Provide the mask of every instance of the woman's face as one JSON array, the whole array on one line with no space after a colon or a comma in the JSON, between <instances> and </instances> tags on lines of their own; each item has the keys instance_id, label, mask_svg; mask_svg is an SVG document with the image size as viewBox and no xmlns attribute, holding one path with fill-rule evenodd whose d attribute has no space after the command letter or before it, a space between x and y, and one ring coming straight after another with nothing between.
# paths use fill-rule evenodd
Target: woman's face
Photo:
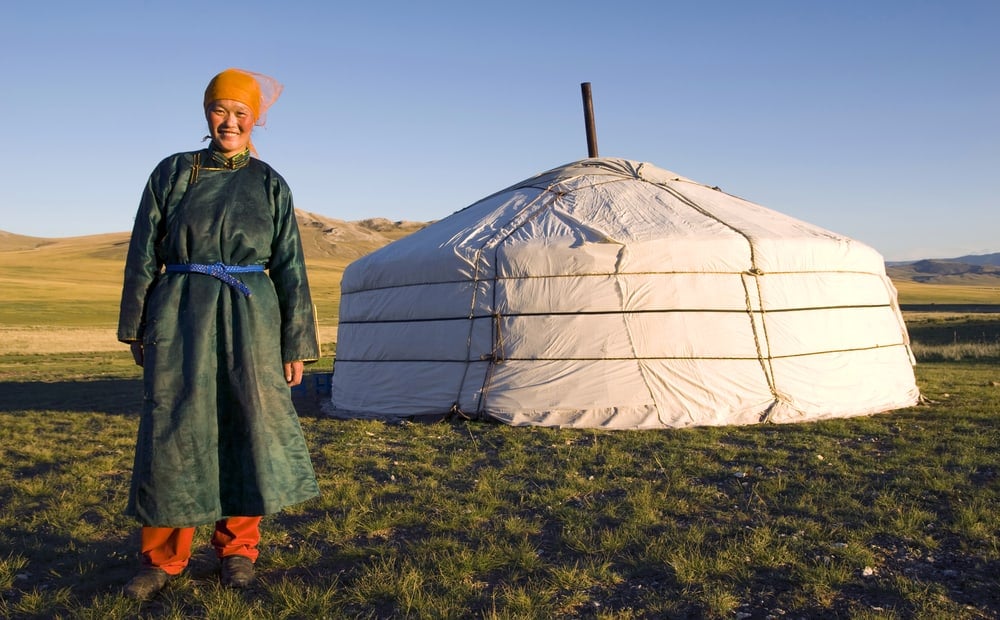
<instances>
[{"instance_id":1,"label":"woman's face","mask_svg":"<svg viewBox=\"0 0 1000 620\"><path fill-rule=\"evenodd\" d=\"M244 151L249 144L255 121L253 113L249 106L235 100L219 99L210 103L206 110L206 115L211 137L217 149L227 157L231 157Z\"/></svg>"}]
</instances>

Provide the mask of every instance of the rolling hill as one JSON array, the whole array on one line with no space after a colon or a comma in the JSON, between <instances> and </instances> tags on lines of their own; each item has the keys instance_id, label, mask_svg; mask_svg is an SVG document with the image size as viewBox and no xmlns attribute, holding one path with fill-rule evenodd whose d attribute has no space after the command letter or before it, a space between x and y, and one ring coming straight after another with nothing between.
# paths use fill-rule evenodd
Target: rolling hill
<instances>
[{"instance_id":1,"label":"rolling hill","mask_svg":"<svg viewBox=\"0 0 1000 620\"><path fill-rule=\"evenodd\" d=\"M351 261L393 241L425 227L427 223L409 222L395 222L382 218L375 218L352 222L335 219L304 211L297 210L296 214L305 253L311 259L337 259ZM43 238L20 235L0 230L0 253L34 251L46 255L50 253L63 257L77 253L86 258L125 260L130 232L121 232L77 237L57 238Z\"/></svg>"},{"instance_id":2,"label":"rolling hill","mask_svg":"<svg viewBox=\"0 0 1000 620\"><path fill-rule=\"evenodd\" d=\"M0 326L21 326L110 327L116 324L122 274L130 233L122 232L66 238L38 238L0 231L0 286L3 302L0 306ZM339 303L340 277L346 265L361 256L424 227L427 223L395 222L380 218L349 222L302 211L296 211L309 271L310 282L322 325L335 326Z\"/></svg>"},{"instance_id":3,"label":"rolling hill","mask_svg":"<svg viewBox=\"0 0 1000 620\"><path fill-rule=\"evenodd\" d=\"M980 284L988 286L1000 286L1000 266L989 257L1000 257L1000 253L978 257L971 256L953 259L927 259L904 263L887 263L887 273L894 281L905 280L921 283L934 284Z\"/></svg>"}]
</instances>

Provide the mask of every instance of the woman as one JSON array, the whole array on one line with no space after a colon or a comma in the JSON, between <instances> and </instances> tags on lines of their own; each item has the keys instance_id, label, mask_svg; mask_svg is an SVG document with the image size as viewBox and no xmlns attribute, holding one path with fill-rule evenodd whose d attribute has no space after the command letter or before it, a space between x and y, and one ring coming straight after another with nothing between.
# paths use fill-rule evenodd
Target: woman
<instances>
[{"instance_id":1,"label":"woman","mask_svg":"<svg viewBox=\"0 0 1000 620\"><path fill-rule=\"evenodd\" d=\"M281 176L256 156L250 136L282 89L271 77L229 68L213 78L206 90L203 104L212 143L204 150L171 155L159 164L149 178L137 213L126 262L117 339L130 344L136 361L144 370L144 398L127 513L141 521L142 568L125 588L126 594L141 601L152 597L187 566L195 525L214 523L213 545L221 561L222 584L243 588L253 581L261 516L318 495L318 487L289 390L302 380L303 364L319 358L313 309L290 190Z\"/></svg>"}]
</instances>

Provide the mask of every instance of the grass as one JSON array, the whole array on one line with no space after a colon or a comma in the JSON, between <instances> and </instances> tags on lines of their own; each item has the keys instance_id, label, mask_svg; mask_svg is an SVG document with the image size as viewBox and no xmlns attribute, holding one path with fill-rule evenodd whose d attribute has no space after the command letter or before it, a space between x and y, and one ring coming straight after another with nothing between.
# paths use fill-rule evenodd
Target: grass
<instances>
[{"instance_id":1,"label":"grass","mask_svg":"<svg viewBox=\"0 0 1000 620\"><path fill-rule=\"evenodd\" d=\"M207 549L208 528L200 528L190 569L155 600L142 606L122 598L120 590L137 566L137 524L122 516L131 468L141 390L139 370L113 336L121 267L121 248L94 253L71 248L55 281L50 270L34 271L38 252L5 252L0 311L0 541L0 618L586 618L603 619L779 617L926 618L997 618L1000 614L1000 517L996 460L1000 323L997 316L932 314L907 317L926 404L890 414L804 425L708 428L647 432L612 432L522 428L457 420L425 425L332 420L321 416L316 394L304 388L294 392L321 485L322 497L265 519L258 583L245 593L219 587L217 561ZM310 266L324 336L324 360L311 368L307 384L331 368L341 264L315 259ZM902 303L996 303L996 291L898 284Z\"/></svg>"},{"instance_id":2,"label":"grass","mask_svg":"<svg viewBox=\"0 0 1000 620\"><path fill-rule=\"evenodd\" d=\"M915 282L911 280L893 280L901 304L1000 304L1000 287L996 286L996 278L982 278L982 282L975 284L942 284Z\"/></svg>"},{"instance_id":3,"label":"grass","mask_svg":"<svg viewBox=\"0 0 1000 620\"><path fill-rule=\"evenodd\" d=\"M206 549L208 528L199 529L196 555L187 574L153 602L140 606L118 595L136 565L136 525L121 515L127 491L140 393L138 372L124 351L91 354L1 355L0 364L0 528L0 618L639 618L764 616L902 618L916 617L993 618L1000 614L1000 516L996 467L998 391L994 365L984 362L921 364L916 370L927 404L893 414L804 425L710 428L649 432L610 432L510 427L478 422L388 425L369 421L336 421L319 416L316 395L302 389L295 394L322 488L322 497L265 519L259 582L247 593L219 588L216 561Z\"/></svg>"},{"instance_id":4,"label":"grass","mask_svg":"<svg viewBox=\"0 0 1000 620\"><path fill-rule=\"evenodd\" d=\"M912 347L915 357L920 361L930 362L939 361L990 360L1000 361L1000 314L942 314L927 313L907 317L907 326L912 342Z\"/></svg>"}]
</instances>

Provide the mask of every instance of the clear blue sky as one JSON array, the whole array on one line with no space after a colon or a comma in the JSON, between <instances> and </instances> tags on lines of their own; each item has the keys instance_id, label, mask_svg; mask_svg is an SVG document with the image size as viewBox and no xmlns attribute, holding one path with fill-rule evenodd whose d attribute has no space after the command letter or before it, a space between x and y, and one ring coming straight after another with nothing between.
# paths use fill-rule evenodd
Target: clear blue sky
<instances>
[{"instance_id":1,"label":"clear blue sky","mask_svg":"<svg viewBox=\"0 0 1000 620\"><path fill-rule=\"evenodd\" d=\"M413 2L242 1L236 2L66 1L6 3L0 11L0 171L0 229L29 236L60 237L129 230L142 187L155 164L169 153L199 148L206 131L200 100L210 76L231 65L273 75L286 89L254 139L260 154L289 180L298 208L338 219L437 220L495 191L549 168L587 157L579 83L592 82L600 155L645 161L870 244L891 260L1000 252L1000 1L942 0L598 2L591 1Z\"/></svg>"}]
</instances>

